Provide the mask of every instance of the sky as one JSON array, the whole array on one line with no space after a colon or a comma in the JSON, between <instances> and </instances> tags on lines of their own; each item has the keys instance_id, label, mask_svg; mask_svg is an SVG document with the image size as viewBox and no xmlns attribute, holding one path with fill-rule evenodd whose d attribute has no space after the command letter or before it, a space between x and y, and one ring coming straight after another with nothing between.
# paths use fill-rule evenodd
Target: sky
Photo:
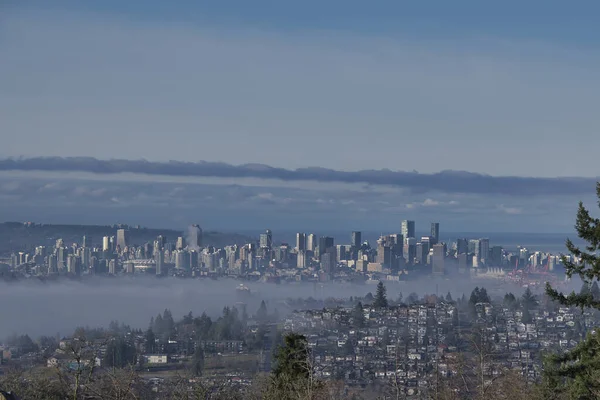
<instances>
[{"instance_id":1,"label":"sky","mask_svg":"<svg viewBox=\"0 0 600 400\"><path fill-rule=\"evenodd\" d=\"M525 231L548 230L561 232L572 229L577 200L593 202L594 180L598 174L597 151L600 141L595 107L599 103L600 31L597 27L598 2L530 1L421 1L228 1L18 1L10 0L0 3L0 158L51 156L153 161L218 162L230 165L261 164L292 171L298 168L318 167L340 172L387 169L431 175L446 171L466 171L483 176L487 183L474 192L455 185L455 176L442 175L444 183L418 189L402 183L379 185L374 180L312 184L271 179L253 184L239 176L229 181L220 176L185 181L187 191L211 194L178 198L187 204L196 202L198 217L216 227L273 223L387 227L404 218L437 219L456 230ZM183 206L165 195L177 184L174 175L152 186L146 176L129 176L127 188L119 188L115 174L97 178L77 166L71 165L79 175L10 170L0 173L0 197L14 202L0 212L0 219L22 216L53 221L94 208L110 219L115 197L144 224L177 222ZM63 192L45 198L47 209L34 204L32 181L42 186L59 182L72 190L120 191L120 196L85 198L66 209ZM568 189L563 180L542 182L545 190L523 196L517 180L490 181L489 177L586 178L590 194ZM219 197L230 184L246 195ZM145 202L132 198L148 191L147 184L156 189ZM220 198L216 205L198 198Z\"/></svg>"}]
</instances>

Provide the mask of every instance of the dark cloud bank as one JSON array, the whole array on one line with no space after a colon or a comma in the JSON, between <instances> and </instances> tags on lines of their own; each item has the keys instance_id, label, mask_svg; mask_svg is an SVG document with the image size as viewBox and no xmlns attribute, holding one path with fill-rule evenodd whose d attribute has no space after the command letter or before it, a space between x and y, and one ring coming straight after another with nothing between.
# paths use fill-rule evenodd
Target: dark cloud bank
<instances>
[{"instance_id":1,"label":"dark cloud bank","mask_svg":"<svg viewBox=\"0 0 600 400\"><path fill-rule=\"evenodd\" d=\"M62 171L85 172L103 174L136 173L140 174L192 177L248 178L275 179L285 181L304 181L358 183L404 187L416 192L439 191L450 193L499 194L519 196L546 195L558 195L567 194L571 195L588 194L593 190L596 178L539 178L533 177L491 176L477 173L449 170L431 174L385 170L365 170L348 172L317 167L301 168L293 170L258 164L233 165L219 162L182 162L178 161L156 162L141 160L102 160L90 157L34 157L32 158L11 158L0 160L0 171Z\"/></svg>"}]
</instances>

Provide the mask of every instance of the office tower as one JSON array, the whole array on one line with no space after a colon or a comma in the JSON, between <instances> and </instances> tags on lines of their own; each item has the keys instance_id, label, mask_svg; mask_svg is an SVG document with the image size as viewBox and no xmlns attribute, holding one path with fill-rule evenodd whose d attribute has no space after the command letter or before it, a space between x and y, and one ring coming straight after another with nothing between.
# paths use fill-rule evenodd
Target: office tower
<instances>
[{"instance_id":1,"label":"office tower","mask_svg":"<svg viewBox=\"0 0 600 400\"><path fill-rule=\"evenodd\" d=\"M161 277L164 273L164 252L159 250L156 254L156 275Z\"/></svg>"},{"instance_id":2,"label":"office tower","mask_svg":"<svg viewBox=\"0 0 600 400\"><path fill-rule=\"evenodd\" d=\"M305 251L306 249L306 234L304 233L297 233L296 236L296 248L298 252Z\"/></svg>"},{"instance_id":3,"label":"office tower","mask_svg":"<svg viewBox=\"0 0 600 400\"><path fill-rule=\"evenodd\" d=\"M439 223L431 223L431 229L430 236L432 239L432 244L436 244L439 243Z\"/></svg>"},{"instance_id":4,"label":"office tower","mask_svg":"<svg viewBox=\"0 0 600 400\"><path fill-rule=\"evenodd\" d=\"M120 249L122 252L129 244L129 231L124 229L118 229L117 231L117 235L116 244Z\"/></svg>"},{"instance_id":5,"label":"office tower","mask_svg":"<svg viewBox=\"0 0 600 400\"><path fill-rule=\"evenodd\" d=\"M467 239L463 238L459 238L458 240L457 238L457 245L456 249L457 255L463 254L467 254L469 251L469 245Z\"/></svg>"},{"instance_id":6,"label":"office tower","mask_svg":"<svg viewBox=\"0 0 600 400\"><path fill-rule=\"evenodd\" d=\"M359 249L362 245L362 235L361 231L353 231L351 235L351 246L356 249Z\"/></svg>"},{"instance_id":7,"label":"office tower","mask_svg":"<svg viewBox=\"0 0 600 400\"><path fill-rule=\"evenodd\" d=\"M59 269L61 269L66 265L67 259L67 252L65 248L63 247L59 247L61 248L58 248L56 253L57 255L57 261Z\"/></svg>"},{"instance_id":8,"label":"office tower","mask_svg":"<svg viewBox=\"0 0 600 400\"><path fill-rule=\"evenodd\" d=\"M330 237L320 237L319 240L318 258L320 259L322 255L326 252L331 248L334 248L334 238Z\"/></svg>"},{"instance_id":9,"label":"office tower","mask_svg":"<svg viewBox=\"0 0 600 400\"><path fill-rule=\"evenodd\" d=\"M188 262L186 262L190 259L186 256L186 252L182 250L176 250L175 255L175 268L185 270L183 269L187 269Z\"/></svg>"},{"instance_id":10,"label":"office tower","mask_svg":"<svg viewBox=\"0 0 600 400\"><path fill-rule=\"evenodd\" d=\"M331 275L335 272L336 261L335 258L336 256L334 247L329 247L326 251L322 253L320 258L321 264L321 270L325 272L326 274Z\"/></svg>"},{"instance_id":11,"label":"office tower","mask_svg":"<svg viewBox=\"0 0 600 400\"><path fill-rule=\"evenodd\" d=\"M306 250L309 251L314 252L317 245L317 242L316 235L311 233L307 237L307 243Z\"/></svg>"},{"instance_id":12,"label":"office tower","mask_svg":"<svg viewBox=\"0 0 600 400\"><path fill-rule=\"evenodd\" d=\"M390 236L381 236L377 242L377 249L376 262L386 267L391 267L394 258L393 249L395 246L395 239Z\"/></svg>"},{"instance_id":13,"label":"office tower","mask_svg":"<svg viewBox=\"0 0 600 400\"><path fill-rule=\"evenodd\" d=\"M156 239L156 242L158 242L158 248L163 249L164 249L166 244L167 244L167 237L162 235L158 235Z\"/></svg>"},{"instance_id":14,"label":"office tower","mask_svg":"<svg viewBox=\"0 0 600 400\"><path fill-rule=\"evenodd\" d=\"M56 240L56 242L55 246L57 249L60 248L64 247L64 242L62 238L60 238Z\"/></svg>"},{"instance_id":15,"label":"office tower","mask_svg":"<svg viewBox=\"0 0 600 400\"><path fill-rule=\"evenodd\" d=\"M420 242L415 245L415 258L414 256L415 263L422 264L426 264L427 260L427 256L429 252L427 244L424 244Z\"/></svg>"},{"instance_id":16,"label":"office tower","mask_svg":"<svg viewBox=\"0 0 600 400\"><path fill-rule=\"evenodd\" d=\"M80 259L76 256L74 254L70 254L67 259L67 269L68 273L75 275L79 275L80 273L81 268L80 263Z\"/></svg>"},{"instance_id":17,"label":"office tower","mask_svg":"<svg viewBox=\"0 0 600 400\"><path fill-rule=\"evenodd\" d=\"M478 239L470 239L468 243L468 253L471 254L475 255L479 258L480 245Z\"/></svg>"},{"instance_id":18,"label":"office tower","mask_svg":"<svg viewBox=\"0 0 600 400\"><path fill-rule=\"evenodd\" d=\"M432 240L432 238L428 236L423 236L420 241L425 247L426 245L426 251L429 252L433 245Z\"/></svg>"},{"instance_id":19,"label":"office tower","mask_svg":"<svg viewBox=\"0 0 600 400\"><path fill-rule=\"evenodd\" d=\"M405 237L404 240L404 252L403 252L405 260L408 264L412 264L414 262L417 252L416 246L417 244L416 239L413 237Z\"/></svg>"},{"instance_id":20,"label":"office tower","mask_svg":"<svg viewBox=\"0 0 600 400\"><path fill-rule=\"evenodd\" d=\"M445 257L445 250L444 245L440 244L435 244L433 246L432 263L431 261L432 267L432 273L435 274L443 275L445 271L444 259Z\"/></svg>"},{"instance_id":21,"label":"office tower","mask_svg":"<svg viewBox=\"0 0 600 400\"><path fill-rule=\"evenodd\" d=\"M199 225L193 224L188 228L188 232L187 243L189 249L198 251L202 247L203 241L203 232Z\"/></svg>"},{"instance_id":22,"label":"office tower","mask_svg":"<svg viewBox=\"0 0 600 400\"><path fill-rule=\"evenodd\" d=\"M177 238L176 246L176 250L183 250L186 246L184 237L181 236Z\"/></svg>"},{"instance_id":23,"label":"office tower","mask_svg":"<svg viewBox=\"0 0 600 400\"><path fill-rule=\"evenodd\" d=\"M303 250L302 250L298 252L297 257L297 268L302 268L300 269L306 268L307 264L306 259L306 252Z\"/></svg>"},{"instance_id":24,"label":"office tower","mask_svg":"<svg viewBox=\"0 0 600 400\"><path fill-rule=\"evenodd\" d=\"M260 248L272 249L272 234L271 230L267 229L264 234L260 234Z\"/></svg>"},{"instance_id":25,"label":"office tower","mask_svg":"<svg viewBox=\"0 0 600 400\"><path fill-rule=\"evenodd\" d=\"M503 262L503 248L500 246L495 246L490 249L490 265L493 266L498 266L496 267L502 266Z\"/></svg>"},{"instance_id":26,"label":"office tower","mask_svg":"<svg viewBox=\"0 0 600 400\"><path fill-rule=\"evenodd\" d=\"M92 246L92 239L90 236L86 235L84 235L82 239L82 247L86 248L91 248Z\"/></svg>"},{"instance_id":27,"label":"office tower","mask_svg":"<svg viewBox=\"0 0 600 400\"><path fill-rule=\"evenodd\" d=\"M401 227L401 231L403 238L414 238L415 236L415 221L407 220L403 220L402 223Z\"/></svg>"},{"instance_id":28,"label":"office tower","mask_svg":"<svg viewBox=\"0 0 600 400\"><path fill-rule=\"evenodd\" d=\"M58 273L57 260L55 255L50 255L48 258L48 273Z\"/></svg>"},{"instance_id":29,"label":"office tower","mask_svg":"<svg viewBox=\"0 0 600 400\"><path fill-rule=\"evenodd\" d=\"M489 244L489 239L487 238L483 238L479 240L479 258L485 266L488 262L490 249Z\"/></svg>"},{"instance_id":30,"label":"office tower","mask_svg":"<svg viewBox=\"0 0 600 400\"><path fill-rule=\"evenodd\" d=\"M337 256L337 260L341 261L342 260L347 260L348 258L348 246L344 245L337 245L336 248Z\"/></svg>"},{"instance_id":31,"label":"office tower","mask_svg":"<svg viewBox=\"0 0 600 400\"><path fill-rule=\"evenodd\" d=\"M107 236L105 236L103 237L102 246L102 250L105 251L109 251L110 247L110 243L109 239L111 239Z\"/></svg>"},{"instance_id":32,"label":"office tower","mask_svg":"<svg viewBox=\"0 0 600 400\"><path fill-rule=\"evenodd\" d=\"M189 265L191 269L197 269L199 265L199 255L197 251L195 250L190 250L189 253Z\"/></svg>"},{"instance_id":33,"label":"office tower","mask_svg":"<svg viewBox=\"0 0 600 400\"><path fill-rule=\"evenodd\" d=\"M459 273L465 273L468 267L468 263L467 254L465 253L460 253L457 258L458 262L458 269Z\"/></svg>"},{"instance_id":34,"label":"office tower","mask_svg":"<svg viewBox=\"0 0 600 400\"><path fill-rule=\"evenodd\" d=\"M91 248L87 247L83 247L81 251L81 263L83 267L88 268L90 265L92 255Z\"/></svg>"}]
</instances>

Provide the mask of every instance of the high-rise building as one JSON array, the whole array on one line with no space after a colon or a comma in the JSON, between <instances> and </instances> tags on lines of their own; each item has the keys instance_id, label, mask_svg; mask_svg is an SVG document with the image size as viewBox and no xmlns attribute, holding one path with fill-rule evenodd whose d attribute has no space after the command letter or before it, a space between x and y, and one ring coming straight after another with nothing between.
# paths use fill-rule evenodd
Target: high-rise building
<instances>
[{"instance_id":1,"label":"high-rise building","mask_svg":"<svg viewBox=\"0 0 600 400\"><path fill-rule=\"evenodd\" d=\"M493 246L490 250L490 263L488 263L492 266L496 266L497 267L502 266L503 260L503 248L500 246Z\"/></svg>"},{"instance_id":2,"label":"high-rise building","mask_svg":"<svg viewBox=\"0 0 600 400\"><path fill-rule=\"evenodd\" d=\"M91 248L92 246L92 239L90 236L86 235L82 237L82 247L86 248Z\"/></svg>"},{"instance_id":3,"label":"high-rise building","mask_svg":"<svg viewBox=\"0 0 600 400\"><path fill-rule=\"evenodd\" d=\"M433 222L435 223L431 223L431 229L430 236L432 239L432 243L435 244L439 243L439 225L441 224Z\"/></svg>"},{"instance_id":4,"label":"high-rise building","mask_svg":"<svg viewBox=\"0 0 600 400\"><path fill-rule=\"evenodd\" d=\"M262 248L271 249L272 247L272 234L271 230L267 229L264 234L260 234L260 247Z\"/></svg>"},{"instance_id":5,"label":"high-rise building","mask_svg":"<svg viewBox=\"0 0 600 400\"><path fill-rule=\"evenodd\" d=\"M104 236L103 239L102 244L103 242L102 249L104 251L109 251L110 247L110 243L109 239L111 239L107 236Z\"/></svg>"},{"instance_id":6,"label":"high-rise building","mask_svg":"<svg viewBox=\"0 0 600 400\"><path fill-rule=\"evenodd\" d=\"M348 246L344 245L338 245L336 246L337 256L337 260L341 261L342 260L347 260L348 258Z\"/></svg>"},{"instance_id":7,"label":"high-rise building","mask_svg":"<svg viewBox=\"0 0 600 400\"><path fill-rule=\"evenodd\" d=\"M376 262L380 264L385 267L390 267L392 260L392 249L387 237L382 235L377 241L377 249Z\"/></svg>"},{"instance_id":8,"label":"high-rise building","mask_svg":"<svg viewBox=\"0 0 600 400\"><path fill-rule=\"evenodd\" d=\"M334 248L334 238L330 237L320 237L319 240L319 246L318 253L319 251L318 258L320 259L321 256L331 248Z\"/></svg>"},{"instance_id":9,"label":"high-rise building","mask_svg":"<svg viewBox=\"0 0 600 400\"><path fill-rule=\"evenodd\" d=\"M484 265L488 264L489 255L490 251L490 246L489 239L487 238L483 238L479 240L479 258Z\"/></svg>"},{"instance_id":10,"label":"high-rise building","mask_svg":"<svg viewBox=\"0 0 600 400\"><path fill-rule=\"evenodd\" d=\"M466 252L464 253L459 253L458 258L457 256L458 264L458 272L461 273L465 273L468 267L468 261L467 254Z\"/></svg>"},{"instance_id":11,"label":"high-rise building","mask_svg":"<svg viewBox=\"0 0 600 400\"><path fill-rule=\"evenodd\" d=\"M468 243L468 252L478 257L479 259L480 245L479 240L477 239L470 239Z\"/></svg>"},{"instance_id":12,"label":"high-rise building","mask_svg":"<svg viewBox=\"0 0 600 400\"><path fill-rule=\"evenodd\" d=\"M403 236L403 238L414 238L415 236L415 221L407 220L403 220L402 223L401 228L401 232Z\"/></svg>"},{"instance_id":13,"label":"high-rise building","mask_svg":"<svg viewBox=\"0 0 600 400\"><path fill-rule=\"evenodd\" d=\"M351 235L351 246L356 249L360 248L362 245L362 235L361 231L353 231Z\"/></svg>"},{"instance_id":14,"label":"high-rise building","mask_svg":"<svg viewBox=\"0 0 600 400\"><path fill-rule=\"evenodd\" d=\"M411 264L414 262L417 253L417 249L416 248L417 242L415 238L413 237L405 237L404 240L404 249L403 253L406 263Z\"/></svg>"},{"instance_id":15,"label":"high-rise building","mask_svg":"<svg viewBox=\"0 0 600 400\"><path fill-rule=\"evenodd\" d=\"M445 256L445 249L443 244L435 244L433 246L432 263L431 261L432 267L432 274L444 274L445 270L444 260Z\"/></svg>"},{"instance_id":16,"label":"high-rise building","mask_svg":"<svg viewBox=\"0 0 600 400\"><path fill-rule=\"evenodd\" d=\"M297 233L296 236L296 248L298 252L305 251L306 249L306 234L304 233Z\"/></svg>"},{"instance_id":17,"label":"high-rise building","mask_svg":"<svg viewBox=\"0 0 600 400\"><path fill-rule=\"evenodd\" d=\"M187 252L186 252L182 250L176 250L175 255L175 268L184 270L188 269L189 260L189 256L187 256Z\"/></svg>"},{"instance_id":18,"label":"high-rise building","mask_svg":"<svg viewBox=\"0 0 600 400\"><path fill-rule=\"evenodd\" d=\"M314 252L317 245L317 240L316 235L311 233L307 237L307 243L306 250L309 251Z\"/></svg>"},{"instance_id":19,"label":"high-rise building","mask_svg":"<svg viewBox=\"0 0 600 400\"><path fill-rule=\"evenodd\" d=\"M116 238L117 243L116 243L122 252L124 250L123 249L129 245L129 231L125 229L118 229L117 232L117 240Z\"/></svg>"},{"instance_id":20,"label":"high-rise building","mask_svg":"<svg viewBox=\"0 0 600 400\"><path fill-rule=\"evenodd\" d=\"M188 227L187 245L190 250L194 250L198 251L202 247L203 243L203 232L198 224L194 224Z\"/></svg>"},{"instance_id":21,"label":"high-rise building","mask_svg":"<svg viewBox=\"0 0 600 400\"><path fill-rule=\"evenodd\" d=\"M322 253L320 258L321 264L321 270L327 274L331 275L335 272L336 260L335 248L329 247L326 251Z\"/></svg>"},{"instance_id":22,"label":"high-rise building","mask_svg":"<svg viewBox=\"0 0 600 400\"><path fill-rule=\"evenodd\" d=\"M306 252L303 250L302 250L298 252L297 257L297 268L301 268L302 269L306 268L307 264L306 259Z\"/></svg>"},{"instance_id":23,"label":"high-rise building","mask_svg":"<svg viewBox=\"0 0 600 400\"><path fill-rule=\"evenodd\" d=\"M156 254L156 274L157 276L161 276L165 273L164 268L164 252L160 249Z\"/></svg>"},{"instance_id":24,"label":"high-rise building","mask_svg":"<svg viewBox=\"0 0 600 400\"><path fill-rule=\"evenodd\" d=\"M67 259L67 269L68 273L75 275L79 275L81 270L80 259L80 258L73 254L70 254Z\"/></svg>"},{"instance_id":25,"label":"high-rise building","mask_svg":"<svg viewBox=\"0 0 600 400\"><path fill-rule=\"evenodd\" d=\"M456 249L457 255L463 254L467 254L469 251L469 244L466 238L460 238L458 239L457 240L457 245Z\"/></svg>"},{"instance_id":26,"label":"high-rise building","mask_svg":"<svg viewBox=\"0 0 600 400\"><path fill-rule=\"evenodd\" d=\"M181 236L177 238L176 246L176 250L182 250L186 247L185 238Z\"/></svg>"},{"instance_id":27,"label":"high-rise building","mask_svg":"<svg viewBox=\"0 0 600 400\"><path fill-rule=\"evenodd\" d=\"M54 255L50 255L48 258L48 273L58 273L57 260L56 256Z\"/></svg>"}]
</instances>

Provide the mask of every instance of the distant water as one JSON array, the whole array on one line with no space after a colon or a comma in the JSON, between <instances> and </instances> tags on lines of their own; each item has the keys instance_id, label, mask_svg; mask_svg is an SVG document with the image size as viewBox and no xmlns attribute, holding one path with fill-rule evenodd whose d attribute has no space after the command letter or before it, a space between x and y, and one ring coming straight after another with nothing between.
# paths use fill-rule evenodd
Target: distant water
<instances>
[{"instance_id":1,"label":"distant water","mask_svg":"<svg viewBox=\"0 0 600 400\"><path fill-rule=\"evenodd\" d=\"M531 251L539 251L557 254L567 252L565 242L568 237L577 245L583 244L577 237L576 233L505 233L465 232L448 232L440 231L440 240L447 243L455 242L457 238L477 239L478 238L489 238L490 242L490 247L499 245L508 251L516 251L518 247L524 247ZM319 231L321 232L313 232L318 236L330 236L334 238L336 244L349 244L350 240L351 232ZM284 242L295 246L296 236L296 232L273 231L273 238L274 242L279 243ZM381 234L388 234L393 232L362 231L362 241L368 240L373 246ZM261 231L249 231L241 233L257 238ZM425 236L429 234L428 232L417 232L418 237Z\"/></svg>"}]
</instances>

